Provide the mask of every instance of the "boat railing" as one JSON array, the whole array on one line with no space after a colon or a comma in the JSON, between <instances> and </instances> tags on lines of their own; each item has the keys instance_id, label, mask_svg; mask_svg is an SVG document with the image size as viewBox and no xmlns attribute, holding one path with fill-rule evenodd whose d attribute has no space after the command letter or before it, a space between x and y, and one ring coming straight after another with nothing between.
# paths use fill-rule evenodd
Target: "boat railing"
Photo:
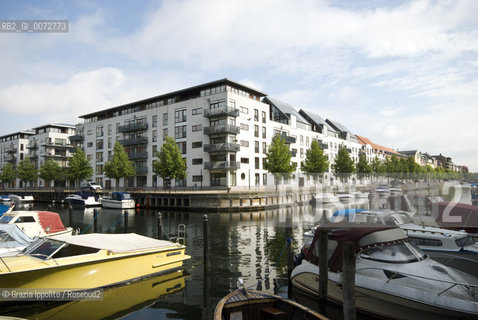
<instances>
[{"instance_id":1,"label":"boat railing","mask_svg":"<svg viewBox=\"0 0 478 320\"><path fill-rule=\"evenodd\" d=\"M462 286L468 291L470 295L476 299L478 294L478 279L472 277L477 280L476 284L467 283L463 282L449 280L439 279L428 277L416 275L394 270L390 270L382 268L376 267L368 267L356 269L356 273L357 272L368 270L374 270L387 271L392 275L388 277L386 283L394 279L398 276L405 276L405 277L421 279L447 284L451 285L447 288L436 294L439 296L457 286Z\"/></svg>"},{"instance_id":2,"label":"boat railing","mask_svg":"<svg viewBox=\"0 0 478 320\"><path fill-rule=\"evenodd\" d=\"M447 258L449 259L445 262L439 262L441 263L447 266L448 266L448 264L454 260L458 260L475 263L478 268L478 260L471 258L459 256L450 253L440 252L436 252L436 250L433 254L434 257L441 258Z\"/></svg>"}]
</instances>

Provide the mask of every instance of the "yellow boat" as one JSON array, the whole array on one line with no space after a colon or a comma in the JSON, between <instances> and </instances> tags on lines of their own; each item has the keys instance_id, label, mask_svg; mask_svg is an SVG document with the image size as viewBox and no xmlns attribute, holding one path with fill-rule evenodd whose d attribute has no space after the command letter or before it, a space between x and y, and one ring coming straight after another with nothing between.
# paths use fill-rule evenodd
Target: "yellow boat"
<instances>
[{"instance_id":1,"label":"yellow boat","mask_svg":"<svg viewBox=\"0 0 478 320\"><path fill-rule=\"evenodd\" d=\"M183 265L183 261L190 258L185 252L186 247L180 244L162 240L158 240L135 234L93 234L80 235L63 235L50 238L39 239L26 248L25 254L17 256L0 258L0 282L3 288L24 288L33 289L37 288L50 289L54 291L73 291L99 288L122 283L129 280L173 270L179 268Z\"/></svg>"}]
</instances>

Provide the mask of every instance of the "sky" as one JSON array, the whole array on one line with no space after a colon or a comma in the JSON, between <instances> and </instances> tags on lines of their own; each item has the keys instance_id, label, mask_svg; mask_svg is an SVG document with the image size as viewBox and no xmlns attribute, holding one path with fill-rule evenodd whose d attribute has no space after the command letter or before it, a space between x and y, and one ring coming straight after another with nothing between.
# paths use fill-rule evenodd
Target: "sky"
<instances>
[{"instance_id":1,"label":"sky","mask_svg":"<svg viewBox=\"0 0 478 320\"><path fill-rule=\"evenodd\" d=\"M0 33L0 109L2 120L0 136L51 123L77 124L81 115L223 78L227 78L255 88L298 109L304 109L340 122L354 133L367 137L375 143L400 150L415 150L452 157L455 164L468 166L471 171L478 172L478 18L478 1L456 0L381 1L375 0L336 1L314 0L179 0L34 1L0 0L0 20L69 20L69 33Z\"/></svg>"}]
</instances>

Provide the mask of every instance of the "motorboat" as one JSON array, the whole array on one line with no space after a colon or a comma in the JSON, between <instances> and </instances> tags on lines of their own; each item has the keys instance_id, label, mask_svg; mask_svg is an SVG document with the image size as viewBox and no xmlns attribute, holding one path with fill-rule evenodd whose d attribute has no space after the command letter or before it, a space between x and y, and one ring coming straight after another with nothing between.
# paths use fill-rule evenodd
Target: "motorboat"
<instances>
[{"instance_id":1,"label":"motorboat","mask_svg":"<svg viewBox=\"0 0 478 320\"><path fill-rule=\"evenodd\" d=\"M31 289L52 288L61 292L72 290L85 290L110 286L151 275L169 272L179 268L183 265L183 261L191 257L185 254L186 249L184 245L163 240L159 240L132 233L126 234L104 234L92 233L79 235L63 235L38 239L27 247L22 255L2 258L2 263L0 267L0 282L7 288L24 288Z\"/></svg>"},{"instance_id":2,"label":"motorboat","mask_svg":"<svg viewBox=\"0 0 478 320\"><path fill-rule=\"evenodd\" d=\"M464 230L469 233L474 233L478 232L478 207L470 204L446 201L441 202L435 202L431 203L431 212L434 217L436 217L436 221L442 228L457 230Z\"/></svg>"},{"instance_id":3,"label":"motorboat","mask_svg":"<svg viewBox=\"0 0 478 320\"><path fill-rule=\"evenodd\" d=\"M349 209L343 209L334 211L330 217L328 221L336 223L337 222L346 221L351 222L355 219L355 215L360 212L367 211L367 209L351 208L347 208ZM313 240L315 233L315 231L319 225L316 225L308 231L304 232L304 236L307 240L305 241L309 243Z\"/></svg>"},{"instance_id":4,"label":"motorboat","mask_svg":"<svg viewBox=\"0 0 478 320\"><path fill-rule=\"evenodd\" d=\"M33 203L34 201L34 197L31 195L21 195L12 194L8 195L8 197L15 205L28 204Z\"/></svg>"},{"instance_id":5,"label":"motorboat","mask_svg":"<svg viewBox=\"0 0 478 320\"><path fill-rule=\"evenodd\" d=\"M0 203L11 203L11 200L9 196L4 194L2 195L0 195Z\"/></svg>"},{"instance_id":6,"label":"motorboat","mask_svg":"<svg viewBox=\"0 0 478 320\"><path fill-rule=\"evenodd\" d=\"M349 193L352 195L357 199L368 199L369 197L369 193L362 192L358 191L356 191Z\"/></svg>"},{"instance_id":7,"label":"motorboat","mask_svg":"<svg viewBox=\"0 0 478 320\"><path fill-rule=\"evenodd\" d=\"M337 194L337 198L342 202L349 202L355 200L355 195L353 195L348 193L344 193L342 194Z\"/></svg>"},{"instance_id":8,"label":"motorboat","mask_svg":"<svg viewBox=\"0 0 478 320\"><path fill-rule=\"evenodd\" d=\"M373 224L359 225L347 222L323 224L317 230L328 230L328 301L338 304L343 304L343 249L345 241L355 243L355 304L357 312L379 318L409 319L478 319L478 279L467 274L446 266L430 258L411 241L403 230L396 226ZM298 264L291 273L292 297L300 303L313 308L318 307L319 279L319 232L317 232L309 248L303 248L303 259L297 259Z\"/></svg>"},{"instance_id":9,"label":"motorboat","mask_svg":"<svg viewBox=\"0 0 478 320\"><path fill-rule=\"evenodd\" d=\"M101 205L101 201L99 195L90 191L88 191L84 189L81 190L81 191L74 194L68 195L64 200L68 202L69 206L71 206L75 208L79 208L99 206Z\"/></svg>"},{"instance_id":10,"label":"motorboat","mask_svg":"<svg viewBox=\"0 0 478 320\"><path fill-rule=\"evenodd\" d=\"M390 190L387 185L380 185L380 186L376 188L375 192L380 196L389 196L391 194Z\"/></svg>"},{"instance_id":11,"label":"motorboat","mask_svg":"<svg viewBox=\"0 0 478 320\"><path fill-rule=\"evenodd\" d=\"M3 214L8 213L10 213L13 209L15 205L13 204L8 205L2 204L0 204L0 218Z\"/></svg>"},{"instance_id":12,"label":"motorboat","mask_svg":"<svg viewBox=\"0 0 478 320\"><path fill-rule=\"evenodd\" d=\"M335 203L340 201L339 198L332 193L317 193L316 197L315 195L315 200L316 204L320 204Z\"/></svg>"},{"instance_id":13,"label":"motorboat","mask_svg":"<svg viewBox=\"0 0 478 320\"><path fill-rule=\"evenodd\" d=\"M41 237L64 234L72 234L73 230L71 227L65 228L58 213L47 211L14 211L4 214L0 219L0 224L16 224L25 234L31 238L37 237Z\"/></svg>"},{"instance_id":14,"label":"motorboat","mask_svg":"<svg viewBox=\"0 0 478 320\"><path fill-rule=\"evenodd\" d=\"M124 209L128 209L135 208L135 200L134 200L129 192L112 192L111 197L105 197L101 199L101 205L105 208Z\"/></svg>"},{"instance_id":15,"label":"motorboat","mask_svg":"<svg viewBox=\"0 0 478 320\"><path fill-rule=\"evenodd\" d=\"M0 257L15 255L19 253L33 241L33 239L27 236L17 225L13 224L0 224Z\"/></svg>"},{"instance_id":16,"label":"motorboat","mask_svg":"<svg viewBox=\"0 0 478 320\"><path fill-rule=\"evenodd\" d=\"M216 306L214 313L214 320L246 319L255 320L278 319L315 320L326 320L328 318L315 311L296 302L279 296L256 290L250 290L243 287L230 293L221 299Z\"/></svg>"}]
</instances>

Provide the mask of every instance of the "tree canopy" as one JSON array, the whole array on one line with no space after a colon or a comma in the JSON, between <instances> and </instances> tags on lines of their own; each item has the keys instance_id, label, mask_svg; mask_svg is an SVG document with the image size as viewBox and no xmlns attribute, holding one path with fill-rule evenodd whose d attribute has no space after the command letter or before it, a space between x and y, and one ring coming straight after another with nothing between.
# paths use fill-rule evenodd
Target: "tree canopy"
<instances>
[{"instance_id":1,"label":"tree canopy","mask_svg":"<svg viewBox=\"0 0 478 320\"><path fill-rule=\"evenodd\" d=\"M49 159L43 163L40 167L39 172L39 177L45 181L47 185L48 186L51 181L59 180L63 180L64 176L63 175L63 170L57 162L51 159Z\"/></svg>"},{"instance_id":2,"label":"tree canopy","mask_svg":"<svg viewBox=\"0 0 478 320\"><path fill-rule=\"evenodd\" d=\"M6 163L4 166L0 176L0 180L1 179L3 183L12 184L15 180L17 176L17 172L16 170L11 163Z\"/></svg>"},{"instance_id":3,"label":"tree canopy","mask_svg":"<svg viewBox=\"0 0 478 320\"><path fill-rule=\"evenodd\" d=\"M290 177L291 173L295 171L297 164L295 163L291 163L291 159L292 155L288 147L285 142L285 139L283 139L277 134L272 140L272 142L267 151L266 155L266 159L264 163L264 168L274 175L277 188L279 177Z\"/></svg>"},{"instance_id":4,"label":"tree canopy","mask_svg":"<svg viewBox=\"0 0 478 320\"><path fill-rule=\"evenodd\" d=\"M306 155L305 159L301 164L301 170L306 173L312 174L323 173L329 168L328 156L324 154L324 150L320 146L317 140L312 140L310 148L306 151Z\"/></svg>"},{"instance_id":5,"label":"tree canopy","mask_svg":"<svg viewBox=\"0 0 478 320\"><path fill-rule=\"evenodd\" d=\"M345 174L350 174L355 172L355 168L354 161L350 158L350 154L349 153L345 147L341 147L338 152L335 162L332 166L333 171L336 175Z\"/></svg>"},{"instance_id":6,"label":"tree canopy","mask_svg":"<svg viewBox=\"0 0 478 320\"><path fill-rule=\"evenodd\" d=\"M21 161L20 161L17 167L17 175L20 180L24 182L35 182L38 177L38 172L36 167L34 163L30 161L30 157L29 159L28 157Z\"/></svg>"},{"instance_id":7,"label":"tree canopy","mask_svg":"<svg viewBox=\"0 0 478 320\"><path fill-rule=\"evenodd\" d=\"M85 152L81 149L77 147L74 152L72 158L68 161L69 166L69 170L68 175L70 179L78 181L85 180L91 178L93 174L93 170L90 163L86 158Z\"/></svg>"},{"instance_id":8,"label":"tree canopy","mask_svg":"<svg viewBox=\"0 0 478 320\"><path fill-rule=\"evenodd\" d=\"M373 172L372 169L372 167L368 162L364 153L360 153L362 154L359 154L359 159L356 165L356 171L359 175L359 177L362 177Z\"/></svg>"},{"instance_id":9,"label":"tree canopy","mask_svg":"<svg viewBox=\"0 0 478 320\"><path fill-rule=\"evenodd\" d=\"M114 153L111 160L106 162L104 166L104 172L107 177L112 178L116 180L116 184L118 187L118 180L122 178L133 176L136 174L136 170L134 166L133 161L129 160L128 155L125 150L122 144L117 141L114 146Z\"/></svg>"},{"instance_id":10,"label":"tree canopy","mask_svg":"<svg viewBox=\"0 0 478 320\"><path fill-rule=\"evenodd\" d=\"M163 180L168 182L172 179L181 179L187 177L187 167L186 160L182 158L181 152L174 139L174 138L167 136L165 142L161 147L160 151L157 154L158 159L153 162L153 172L162 178Z\"/></svg>"}]
</instances>

